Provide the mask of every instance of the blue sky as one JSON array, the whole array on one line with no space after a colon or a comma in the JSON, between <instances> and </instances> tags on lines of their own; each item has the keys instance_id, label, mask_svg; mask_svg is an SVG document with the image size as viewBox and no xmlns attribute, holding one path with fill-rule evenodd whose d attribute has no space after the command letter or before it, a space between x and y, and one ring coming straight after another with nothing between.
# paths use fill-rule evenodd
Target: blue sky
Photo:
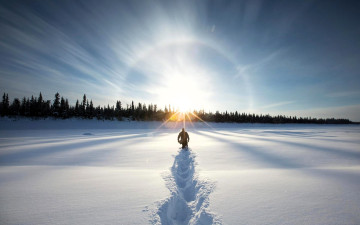
<instances>
[{"instance_id":1,"label":"blue sky","mask_svg":"<svg viewBox=\"0 0 360 225\"><path fill-rule=\"evenodd\" d=\"M93 100L95 105L114 105L117 99L125 104L132 102L155 103L162 108L167 104L190 109L221 110L319 117L343 117L360 122L360 1L140 1L126 1L1 1L0 8L0 91L9 93L10 98L43 94L44 98L51 100L57 91L73 104L85 94Z\"/></svg>"}]
</instances>

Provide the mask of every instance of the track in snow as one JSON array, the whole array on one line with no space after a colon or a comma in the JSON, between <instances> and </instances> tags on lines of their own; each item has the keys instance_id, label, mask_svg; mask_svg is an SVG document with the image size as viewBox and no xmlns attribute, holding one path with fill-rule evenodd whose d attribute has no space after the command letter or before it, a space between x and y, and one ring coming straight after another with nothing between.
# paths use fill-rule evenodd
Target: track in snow
<instances>
[{"instance_id":1,"label":"track in snow","mask_svg":"<svg viewBox=\"0 0 360 225\"><path fill-rule=\"evenodd\" d=\"M195 154L190 150L180 150L176 156L172 167L171 168L171 174L164 177L167 186L171 193L170 197L160 203L157 213L154 220L155 224L171 225L176 224L182 225L183 224L189 224L193 225L198 224L219 224L221 223L215 214L209 212L207 209L209 205L209 196L215 186L213 182L200 180L199 179L195 172Z\"/></svg>"}]
</instances>

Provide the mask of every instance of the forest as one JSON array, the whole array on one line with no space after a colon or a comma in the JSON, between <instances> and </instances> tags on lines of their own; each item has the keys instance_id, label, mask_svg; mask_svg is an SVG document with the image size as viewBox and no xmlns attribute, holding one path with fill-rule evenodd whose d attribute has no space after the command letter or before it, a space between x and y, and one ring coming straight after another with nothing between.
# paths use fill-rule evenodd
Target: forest
<instances>
[{"instance_id":1,"label":"forest","mask_svg":"<svg viewBox=\"0 0 360 225\"><path fill-rule=\"evenodd\" d=\"M56 93L53 100L44 100L40 91L39 97L30 96L31 98L23 97L21 100L15 97L11 103L7 93L3 93L2 101L0 105L0 113L1 117L27 117L35 119L46 118L50 117L62 119L73 118L89 119L108 120L116 120L121 121L125 119L140 121L173 121L190 120L195 122L199 121L208 122L222 122L245 123L271 123L275 124L284 123L301 123L324 124L350 124L355 123L347 119L301 117L280 115L272 116L268 114L258 114L223 111L223 112L216 111L215 113L202 110L195 110L191 112L183 113L176 110L169 105L161 109L156 104L134 103L134 101L124 106L120 100L117 101L115 106L99 106L94 106L92 100L87 98L85 93L81 101L77 100L75 105L70 105L68 99L63 97Z\"/></svg>"}]
</instances>

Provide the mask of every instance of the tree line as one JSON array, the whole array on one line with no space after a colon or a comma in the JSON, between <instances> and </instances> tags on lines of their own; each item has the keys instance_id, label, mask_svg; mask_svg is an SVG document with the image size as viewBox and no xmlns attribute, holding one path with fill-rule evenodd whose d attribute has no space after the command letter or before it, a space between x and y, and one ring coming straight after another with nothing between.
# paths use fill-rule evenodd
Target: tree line
<instances>
[{"instance_id":1,"label":"tree line","mask_svg":"<svg viewBox=\"0 0 360 225\"><path fill-rule=\"evenodd\" d=\"M0 107L0 113L1 117L8 116L8 117L19 116L34 118L45 118L49 117L66 119L71 118L91 119L95 118L99 120L122 120L126 118L133 120L144 121L156 121L175 120L182 119L194 121L217 122L252 123L303 123L326 124L349 124L353 122L348 119L338 119L332 118L322 119L307 117L285 116L282 115L274 116L269 115L233 112L205 112L204 110L194 111L180 117L177 111L169 105L162 109L158 108L156 104L144 104L139 103L135 104L133 101L125 107L120 100L116 101L116 106L94 106L92 100L87 98L84 93L82 101L77 100L74 106L69 104L68 99L63 97L56 93L53 100L44 100L40 91L39 97L30 96L31 98L22 97L22 99L14 98L11 104L7 93L3 93L2 101Z\"/></svg>"}]
</instances>

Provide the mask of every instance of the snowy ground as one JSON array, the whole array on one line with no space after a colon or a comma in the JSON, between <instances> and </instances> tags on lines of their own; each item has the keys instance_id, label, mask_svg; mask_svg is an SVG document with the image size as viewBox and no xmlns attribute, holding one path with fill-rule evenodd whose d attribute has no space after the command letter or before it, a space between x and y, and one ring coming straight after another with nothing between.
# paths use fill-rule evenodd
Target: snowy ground
<instances>
[{"instance_id":1,"label":"snowy ground","mask_svg":"<svg viewBox=\"0 0 360 225\"><path fill-rule=\"evenodd\" d=\"M160 123L61 120L55 121L48 120L34 121L23 120L17 121L2 119L0 123L0 224L275 224L360 224L360 126L308 125L210 124L212 129L200 122L193 127L188 124L190 139L190 151L180 151L176 139L182 124L169 124L159 129Z\"/></svg>"}]
</instances>

